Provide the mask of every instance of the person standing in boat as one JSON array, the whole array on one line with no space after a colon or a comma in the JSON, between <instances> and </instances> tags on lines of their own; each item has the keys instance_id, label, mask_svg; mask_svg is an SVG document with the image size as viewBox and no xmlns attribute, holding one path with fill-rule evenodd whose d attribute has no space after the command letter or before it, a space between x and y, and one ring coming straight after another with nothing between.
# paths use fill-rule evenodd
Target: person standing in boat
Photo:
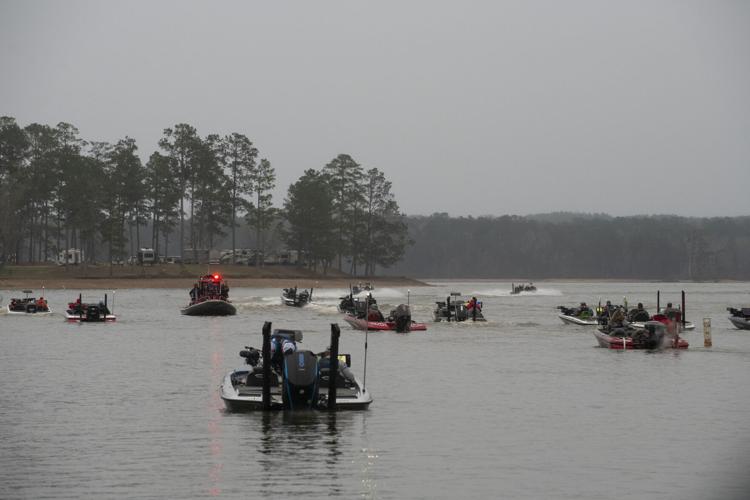
<instances>
[{"instance_id":1,"label":"person standing in boat","mask_svg":"<svg viewBox=\"0 0 750 500\"><path fill-rule=\"evenodd\" d=\"M191 300L191 304L196 303L198 299L199 295L199 288L198 283L194 283L194 285L192 289L191 289L189 293Z\"/></svg>"},{"instance_id":2,"label":"person standing in boat","mask_svg":"<svg viewBox=\"0 0 750 500\"><path fill-rule=\"evenodd\" d=\"M470 299L467 303L466 307L467 311L471 311L476 308L477 312L481 312L481 304L474 295Z\"/></svg>"},{"instance_id":3,"label":"person standing in boat","mask_svg":"<svg viewBox=\"0 0 750 500\"><path fill-rule=\"evenodd\" d=\"M672 302L668 302L666 307L662 312L663 316L664 315L671 320L675 321L678 317L680 314L680 310L676 308L674 308Z\"/></svg>"},{"instance_id":4,"label":"person standing in boat","mask_svg":"<svg viewBox=\"0 0 750 500\"><path fill-rule=\"evenodd\" d=\"M227 286L225 282L222 282L220 288L220 295L222 300L228 300L228 293L229 289L228 284Z\"/></svg>"}]
</instances>

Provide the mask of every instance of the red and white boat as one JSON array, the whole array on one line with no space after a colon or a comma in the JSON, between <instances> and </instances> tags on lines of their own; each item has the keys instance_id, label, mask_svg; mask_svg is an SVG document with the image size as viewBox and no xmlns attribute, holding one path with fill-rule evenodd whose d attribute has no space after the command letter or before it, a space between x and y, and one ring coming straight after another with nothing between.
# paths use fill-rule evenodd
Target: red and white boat
<instances>
[{"instance_id":1,"label":"red and white boat","mask_svg":"<svg viewBox=\"0 0 750 500\"><path fill-rule=\"evenodd\" d=\"M688 348L689 344L687 340L676 335L668 334L667 327L664 323L653 321L649 321L644 324L644 328L617 328L609 330L602 328L595 331L594 335L601 347L618 350L671 348L684 349Z\"/></svg>"},{"instance_id":2,"label":"red and white boat","mask_svg":"<svg viewBox=\"0 0 750 500\"><path fill-rule=\"evenodd\" d=\"M360 330L383 331L396 331L396 321L368 321L363 318L357 318L350 315L344 316L344 320L356 329ZM427 329L425 324L412 321L409 330L412 331L423 331Z\"/></svg>"}]
</instances>

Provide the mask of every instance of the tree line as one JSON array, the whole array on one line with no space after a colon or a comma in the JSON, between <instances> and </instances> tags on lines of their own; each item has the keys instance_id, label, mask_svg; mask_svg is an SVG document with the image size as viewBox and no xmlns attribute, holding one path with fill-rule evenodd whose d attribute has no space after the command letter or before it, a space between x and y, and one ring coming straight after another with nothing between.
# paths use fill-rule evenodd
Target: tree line
<instances>
[{"instance_id":1,"label":"tree line","mask_svg":"<svg viewBox=\"0 0 750 500\"><path fill-rule=\"evenodd\" d=\"M683 280L750 279L750 217L694 218L671 216L648 216L614 217L601 214L579 214L561 213L531 216L471 217L453 217L439 213L428 216L409 216L406 221L415 244L407 249L403 259L390 269L388 273L424 277L451 278L500 278L521 280L579 278L663 280Z\"/></svg>"},{"instance_id":2,"label":"tree line","mask_svg":"<svg viewBox=\"0 0 750 500\"><path fill-rule=\"evenodd\" d=\"M257 250L265 251L264 236L273 225L289 248L297 250L311 267L325 271L335 263L339 269L373 274L377 266L388 266L399 260L409 242L405 222L384 173L375 168L366 170L348 155L340 155L318 170L309 169L290 187L282 208L273 207L272 193L276 182L276 172L267 158L261 158L252 140L240 133L199 135L194 126L183 123L164 129L158 148L143 164L135 140L128 136L113 143L83 140L75 126L62 122L53 127L36 123L21 127L12 116L0 118L0 264L46 262L68 247L82 249L89 262L123 260L144 245L163 257L177 239L180 258L197 249L212 249L229 235L234 250L240 219L253 232ZM142 238L143 228L148 228L148 236Z\"/></svg>"}]
</instances>

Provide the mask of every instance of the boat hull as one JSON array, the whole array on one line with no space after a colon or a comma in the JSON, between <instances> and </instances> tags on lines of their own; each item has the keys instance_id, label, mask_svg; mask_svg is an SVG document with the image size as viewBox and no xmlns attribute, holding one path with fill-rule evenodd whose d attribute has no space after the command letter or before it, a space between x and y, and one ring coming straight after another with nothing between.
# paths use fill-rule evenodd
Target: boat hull
<instances>
[{"instance_id":1,"label":"boat hull","mask_svg":"<svg viewBox=\"0 0 750 500\"><path fill-rule=\"evenodd\" d=\"M633 339L629 337L614 337L598 330L593 333L601 347L617 350L621 350L644 349L644 347L633 343ZM689 344L684 338L678 338L677 345L675 345L674 340L667 337L661 347L666 348L675 348L684 349L688 348Z\"/></svg>"},{"instance_id":2,"label":"boat hull","mask_svg":"<svg viewBox=\"0 0 750 500\"><path fill-rule=\"evenodd\" d=\"M41 316L53 314L51 309L44 311L34 310L36 311L15 311L11 310L9 306L6 306L6 314L12 315L27 316Z\"/></svg>"},{"instance_id":3,"label":"boat hull","mask_svg":"<svg viewBox=\"0 0 750 500\"><path fill-rule=\"evenodd\" d=\"M750 319L732 316L730 316L729 319L732 324L739 329L750 330Z\"/></svg>"},{"instance_id":4,"label":"boat hull","mask_svg":"<svg viewBox=\"0 0 750 500\"><path fill-rule=\"evenodd\" d=\"M599 324L596 319L583 319L573 316L563 314L559 314L558 317L565 323L583 326L595 326Z\"/></svg>"},{"instance_id":5,"label":"boat hull","mask_svg":"<svg viewBox=\"0 0 750 500\"><path fill-rule=\"evenodd\" d=\"M396 323L387 321L379 322L362 319L348 315L343 318L354 328L359 330L382 331L396 331ZM427 329L425 323L420 323L412 322L410 329L410 331L424 331Z\"/></svg>"},{"instance_id":6,"label":"boat hull","mask_svg":"<svg viewBox=\"0 0 750 500\"><path fill-rule=\"evenodd\" d=\"M236 315L236 307L228 301L213 299L193 304L181 309L181 313L184 315L193 316L219 316Z\"/></svg>"},{"instance_id":7,"label":"boat hull","mask_svg":"<svg viewBox=\"0 0 750 500\"><path fill-rule=\"evenodd\" d=\"M116 316L111 314L106 315L104 319L89 319L85 314L83 315L72 314L66 311L65 315L67 321L72 322L90 322L94 323L101 322L111 322L116 321Z\"/></svg>"},{"instance_id":8,"label":"boat hull","mask_svg":"<svg viewBox=\"0 0 750 500\"><path fill-rule=\"evenodd\" d=\"M262 387L245 388L242 395L232 383L232 374L247 372L245 368L228 373L224 378L220 388L220 394L227 410L231 412L250 412L263 410ZM369 393L365 390L348 391L339 388L335 407L337 411L346 410L364 410L368 409L373 400ZM284 405L280 386L271 387L271 400L270 405L272 410L284 410ZM327 395L327 388L322 385L318 390L320 395ZM361 388L361 384L357 379L357 386Z\"/></svg>"}]
</instances>

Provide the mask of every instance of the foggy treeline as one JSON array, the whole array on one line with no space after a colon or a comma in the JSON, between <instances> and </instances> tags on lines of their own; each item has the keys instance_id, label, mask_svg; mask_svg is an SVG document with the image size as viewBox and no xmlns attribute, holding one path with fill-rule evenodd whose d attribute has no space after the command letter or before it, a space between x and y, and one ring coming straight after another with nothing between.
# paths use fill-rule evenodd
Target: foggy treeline
<instances>
[{"instance_id":1,"label":"foggy treeline","mask_svg":"<svg viewBox=\"0 0 750 500\"><path fill-rule=\"evenodd\" d=\"M647 216L613 217L601 214L581 214L558 213L532 216L472 217L450 217L446 214L407 217L408 232L414 242L397 265L390 269L389 273L425 277L456 278L503 278L525 280L548 278L573 278L685 280L750 279L750 217L712 218L690 218L674 216Z\"/></svg>"},{"instance_id":2,"label":"foggy treeline","mask_svg":"<svg viewBox=\"0 0 750 500\"><path fill-rule=\"evenodd\" d=\"M281 209L273 206L271 193L276 183L275 170L246 135L237 132L224 136L209 134L201 138L196 128L184 122L164 130L158 147L143 164L135 140L127 136L114 143L83 140L75 126L61 121L54 127L34 122L22 128L13 117L0 116L0 265L46 263L58 259L60 251L83 250L83 262L122 262L142 247L152 247L158 257L169 257L170 247L181 260L202 250L224 248L237 249L239 240L247 241L248 230L253 234L255 260L262 265L264 252L277 250L280 242L304 257L303 263L316 270L320 266L325 271L334 264L342 271L345 264L352 273L374 274L376 267L389 266L400 259L408 242L404 220L385 174L377 168L366 169L347 154L340 154L319 169L310 168L289 187ZM266 236L271 236L276 248L267 246ZM246 234L236 234L241 226Z\"/></svg>"}]
</instances>

